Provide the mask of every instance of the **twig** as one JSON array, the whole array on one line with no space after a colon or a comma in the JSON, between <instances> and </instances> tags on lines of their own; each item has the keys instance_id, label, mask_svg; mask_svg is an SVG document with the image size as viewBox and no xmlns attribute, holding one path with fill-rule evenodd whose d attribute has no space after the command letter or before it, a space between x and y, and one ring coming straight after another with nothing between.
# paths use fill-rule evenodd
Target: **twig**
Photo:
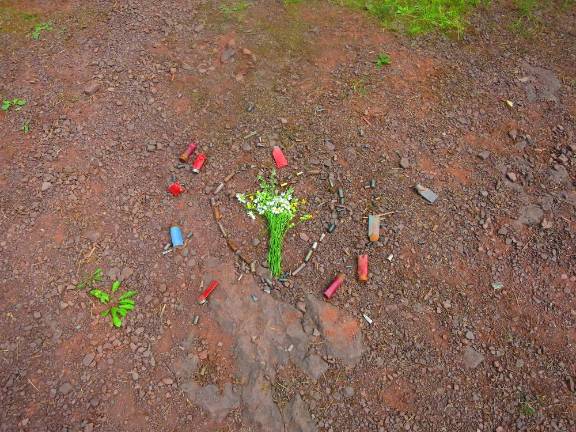
<instances>
[{"instance_id":1,"label":"twig","mask_svg":"<svg viewBox=\"0 0 576 432\"><path fill-rule=\"evenodd\" d=\"M41 392L39 390L28 377L27 379L28 381L37 392Z\"/></svg>"}]
</instances>

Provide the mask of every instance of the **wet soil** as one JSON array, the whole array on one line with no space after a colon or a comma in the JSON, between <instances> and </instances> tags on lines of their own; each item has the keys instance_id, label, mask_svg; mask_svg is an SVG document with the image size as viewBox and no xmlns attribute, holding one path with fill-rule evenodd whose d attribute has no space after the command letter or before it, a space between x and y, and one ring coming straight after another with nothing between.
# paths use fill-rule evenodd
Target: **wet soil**
<instances>
[{"instance_id":1,"label":"wet soil","mask_svg":"<svg viewBox=\"0 0 576 432\"><path fill-rule=\"evenodd\" d=\"M576 8L553 1L528 21L506 0L477 9L465 34L410 37L388 32L367 15L319 0L286 6L276 1L248 2L245 10L231 12L210 1L0 1L0 97L26 99L24 108L0 113L0 293L0 431L120 431L576 431L576 213ZM256 176L273 168L271 148L281 146L290 164L277 175L305 199L313 220L295 225L285 239L283 263L287 276L273 281L266 267L267 232L262 221L250 221L234 194L256 190ZM118 330L99 314L104 307L74 285L98 266L104 270L103 288L116 279L139 292L136 307ZM199 175L177 158L192 140L209 159ZM191 235L184 248L162 255L172 225ZM379 242L367 240L367 215L382 214ZM340 271L347 276L344 285L330 301L321 292ZM356 281L356 256L369 254L369 282ZM207 304L199 305L196 298L213 278L221 282ZM321 233L326 233L306 268L291 276ZM414 190L416 183L432 189L440 198L431 205ZM53 28L34 41L30 36L34 24L51 21ZM187 191L175 199L165 190L174 177ZM393 63L378 70L373 61L385 51ZM221 229L213 217L213 204L222 211Z\"/></svg>"}]
</instances>

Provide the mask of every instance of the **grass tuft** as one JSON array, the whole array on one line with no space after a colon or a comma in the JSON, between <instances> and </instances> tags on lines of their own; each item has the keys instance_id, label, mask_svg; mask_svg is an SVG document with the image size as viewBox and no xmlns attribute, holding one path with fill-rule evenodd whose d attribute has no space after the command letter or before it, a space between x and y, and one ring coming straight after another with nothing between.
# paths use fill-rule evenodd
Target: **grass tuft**
<instances>
[{"instance_id":1,"label":"grass tuft","mask_svg":"<svg viewBox=\"0 0 576 432\"><path fill-rule=\"evenodd\" d=\"M380 20L387 28L405 32L414 35L435 31L463 33L466 25L466 17L476 6L488 2L484 0L337 0L341 5L363 9Z\"/></svg>"}]
</instances>

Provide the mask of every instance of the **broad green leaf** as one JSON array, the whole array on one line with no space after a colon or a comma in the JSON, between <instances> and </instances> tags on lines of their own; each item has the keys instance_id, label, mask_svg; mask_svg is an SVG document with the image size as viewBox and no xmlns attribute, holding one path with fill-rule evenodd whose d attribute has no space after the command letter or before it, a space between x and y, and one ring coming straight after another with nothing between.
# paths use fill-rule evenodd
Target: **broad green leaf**
<instances>
[{"instance_id":1,"label":"broad green leaf","mask_svg":"<svg viewBox=\"0 0 576 432\"><path fill-rule=\"evenodd\" d=\"M121 307L118 307L118 313L122 316L120 317L125 317L128 311L125 309Z\"/></svg>"},{"instance_id":2,"label":"broad green leaf","mask_svg":"<svg viewBox=\"0 0 576 432\"><path fill-rule=\"evenodd\" d=\"M2 103L1 108L3 111L7 111L10 107L11 105L11 101L7 100L4 100Z\"/></svg>"},{"instance_id":3,"label":"broad green leaf","mask_svg":"<svg viewBox=\"0 0 576 432\"><path fill-rule=\"evenodd\" d=\"M16 99L13 100L13 102L15 105L22 106L26 105L27 101L25 100L16 98Z\"/></svg>"},{"instance_id":4,"label":"broad green leaf","mask_svg":"<svg viewBox=\"0 0 576 432\"><path fill-rule=\"evenodd\" d=\"M96 298L102 303L107 304L110 300L110 298L108 294L98 289L94 289L89 292L89 294Z\"/></svg>"},{"instance_id":5,"label":"broad green leaf","mask_svg":"<svg viewBox=\"0 0 576 432\"><path fill-rule=\"evenodd\" d=\"M112 285L111 291L114 293L115 292L120 288L121 284L122 283L118 280L116 280Z\"/></svg>"},{"instance_id":6,"label":"broad green leaf","mask_svg":"<svg viewBox=\"0 0 576 432\"><path fill-rule=\"evenodd\" d=\"M137 291L132 290L125 292L119 299L120 301L131 298L137 294Z\"/></svg>"},{"instance_id":7,"label":"broad green leaf","mask_svg":"<svg viewBox=\"0 0 576 432\"><path fill-rule=\"evenodd\" d=\"M110 311L113 325L118 328L121 327L122 323L122 321L120 317L118 315L119 313L117 308L115 307L114 307L110 309Z\"/></svg>"},{"instance_id":8,"label":"broad green leaf","mask_svg":"<svg viewBox=\"0 0 576 432\"><path fill-rule=\"evenodd\" d=\"M103 274L102 270L101 268L97 268L94 272L92 278L94 281L99 282L102 280Z\"/></svg>"},{"instance_id":9,"label":"broad green leaf","mask_svg":"<svg viewBox=\"0 0 576 432\"><path fill-rule=\"evenodd\" d=\"M110 309L108 309L104 311L99 314L103 317L105 317L110 313Z\"/></svg>"},{"instance_id":10,"label":"broad green leaf","mask_svg":"<svg viewBox=\"0 0 576 432\"><path fill-rule=\"evenodd\" d=\"M135 306L133 305L135 304L120 303L118 307L127 311L133 310Z\"/></svg>"}]
</instances>

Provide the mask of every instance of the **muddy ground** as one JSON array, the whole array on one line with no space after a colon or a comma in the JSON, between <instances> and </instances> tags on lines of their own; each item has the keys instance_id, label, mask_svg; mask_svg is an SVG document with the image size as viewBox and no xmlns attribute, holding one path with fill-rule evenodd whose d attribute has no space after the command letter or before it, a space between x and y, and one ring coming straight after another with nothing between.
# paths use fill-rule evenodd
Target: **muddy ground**
<instances>
[{"instance_id":1,"label":"muddy ground","mask_svg":"<svg viewBox=\"0 0 576 432\"><path fill-rule=\"evenodd\" d=\"M576 12L573 6L547 8L525 23L510 2L497 1L473 14L469 30L459 37L431 35L414 38L387 32L368 16L317 0L289 6L268 0L251 3L241 12L207 1L1 1L0 96L27 100L23 109L0 112L0 260L0 431L576 431L576 261L575 257L576 197ZM304 271L272 283L265 265L267 236L262 221L250 221L233 195L256 189L255 175L272 167L271 147L276 144L283 148L290 165L279 172L280 179L292 184L314 218L291 229L285 241L284 268L293 272L330 223L336 222L335 232L326 235ZM104 307L74 285L97 267L104 269L103 289L118 277L128 289L138 289L137 305L119 330L99 315ZM201 173L195 176L177 157L192 139L209 158ZM192 235L184 249L163 255L170 225L176 224ZM356 281L356 255L370 254L370 279L365 285ZM339 271L346 274L346 283L330 301L323 300L322 291ZM368 242L366 215L383 214L379 242ZM221 282L205 306L195 302L200 290L213 278ZM413 190L417 182L432 189L440 198L431 206ZM54 26L36 41L29 36L33 23L50 21ZM165 191L174 175L188 191L175 199ZM378 70L373 61L385 51L393 63ZM211 199L222 210L221 230L214 219ZM220 181L235 173L222 190L213 194ZM241 248L234 254L222 231ZM340 207L336 189L343 188L344 204ZM28 119L31 131L20 130Z\"/></svg>"}]
</instances>

